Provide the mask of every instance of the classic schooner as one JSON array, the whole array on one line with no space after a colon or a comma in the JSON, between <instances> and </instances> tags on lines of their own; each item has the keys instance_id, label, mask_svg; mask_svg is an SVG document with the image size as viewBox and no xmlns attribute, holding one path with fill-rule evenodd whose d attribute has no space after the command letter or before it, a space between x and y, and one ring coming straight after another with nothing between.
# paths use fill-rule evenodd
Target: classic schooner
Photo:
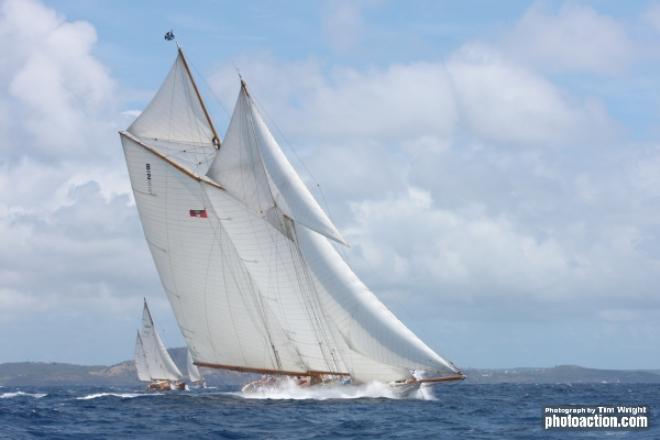
<instances>
[{"instance_id":1,"label":"classic schooner","mask_svg":"<svg viewBox=\"0 0 660 440\"><path fill-rule=\"evenodd\" d=\"M346 245L346 241L299 177L273 136L242 78L236 104L222 144L180 46L173 67L151 102L126 131L120 133L134 195L146 239L162 283L188 347L197 366L273 375L307 377L315 383L335 378L356 383L378 381L394 385L444 382L464 379L458 368L427 346L388 309L353 272L334 247Z\"/></svg>"},{"instance_id":2,"label":"classic schooner","mask_svg":"<svg viewBox=\"0 0 660 440\"><path fill-rule=\"evenodd\" d=\"M135 364L139 380L148 383L149 390L164 390L185 389L185 385L183 382L183 376L167 351L155 328L152 317L145 298L142 319L142 328L137 332L135 352Z\"/></svg>"}]
</instances>

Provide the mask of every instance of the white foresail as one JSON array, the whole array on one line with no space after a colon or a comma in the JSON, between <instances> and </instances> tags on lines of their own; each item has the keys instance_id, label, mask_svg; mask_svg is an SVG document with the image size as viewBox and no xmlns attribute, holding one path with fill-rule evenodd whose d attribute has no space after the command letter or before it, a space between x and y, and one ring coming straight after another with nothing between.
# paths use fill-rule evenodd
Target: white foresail
<instances>
[{"instance_id":1,"label":"white foresail","mask_svg":"<svg viewBox=\"0 0 660 440\"><path fill-rule=\"evenodd\" d=\"M342 237L304 185L280 149L243 85L225 140L206 176L190 166L162 153L158 146L138 135L123 132L121 136L135 198L145 235L166 293L196 364L244 370L296 374L319 372L349 374L358 381L410 379L412 370L425 370L442 374L458 372L455 367L428 347L389 311L350 269L327 239L343 242ZM155 105L166 105L165 101L154 99L148 109L154 112L162 111ZM141 123L145 132L151 130L145 119Z\"/></svg>"},{"instance_id":2,"label":"white foresail","mask_svg":"<svg viewBox=\"0 0 660 440\"><path fill-rule=\"evenodd\" d=\"M187 166L200 174L204 174L216 153L219 141L212 122L199 95L182 51L180 48L178 55L164 82L146 109L142 112L128 129L128 132L158 149L161 153Z\"/></svg>"},{"instance_id":3,"label":"white foresail","mask_svg":"<svg viewBox=\"0 0 660 440\"><path fill-rule=\"evenodd\" d=\"M152 317L145 300L143 312L142 327L139 334L139 341L141 341L141 345L149 374L151 380L166 380L177 381L183 378L182 374L171 358L158 334L155 329Z\"/></svg>"},{"instance_id":4,"label":"white foresail","mask_svg":"<svg viewBox=\"0 0 660 440\"><path fill-rule=\"evenodd\" d=\"M144 348L140 335L140 331L137 332L135 351L135 364L137 372L138 378L141 381L148 382L152 380L148 365Z\"/></svg>"},{"instance_id":5,"label":"white foresail","mask_svg":"<svg viewBox=\"0 0 660 440\"><path fill-rule=\"evenodd\" d=\"M187 371L189 379L193 383L197 383L204 382L200 372L198 368L194 363L190 351L187 351Z\"/></svg>"},{"instance_id":6,"label":"white foresail","mask_svg":"<svg viewBox=\"0 0 660 440\"><path fill-rule=\"evenodd\" d=\"M354 273L329 242L317 234L304 228L297 228L298 241L306 262L325 291L339 304L338 313L333 317L343 338L350 349L368 358L387 365L448 373L454 373L458 371L451 363L440 356L427 346L392 313L364 284Z\"/></svg>"},{"instance_id":7,"label":"white foresail","mask_svg":"<svg viewBox=\"0 0 660 440\"><path fill-rule=\"evenodd\" d=\"M211 178L222 185L227 191L258 212L267 217L275 206L298 224L303 225L345 245L344 239L318 204L287 159L265 123L244 86L242 86L223 145L216 156L207 174Z\"/></svg>"}]
</instances>

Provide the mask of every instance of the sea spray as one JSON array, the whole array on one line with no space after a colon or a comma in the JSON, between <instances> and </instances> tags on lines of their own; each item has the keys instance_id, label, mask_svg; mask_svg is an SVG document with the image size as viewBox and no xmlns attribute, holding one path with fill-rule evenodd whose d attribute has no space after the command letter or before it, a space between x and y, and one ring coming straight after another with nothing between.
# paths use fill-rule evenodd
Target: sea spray
<instances>
[{"instance_id":1,"label":"sea spray","mask_svg":"<svg viewBox=\"0 0 660 440\"><path fill-rule=\"evenodd\" d=\"M47 394L45 393L28 393L20 391L15 391L17 392L7 392L0 394L0 399L5 399L17 397L30 397L38 399L47 396Z\"/></svg>"},{"instance_id":2,"label":"sea spray","mask_svg":"<svg viewBox=\"0 0 660 440\"><path fill-rule=\"evenodd\" d=\"M124 399L136 398L137 397L163 395L160 393L119 393L103 392L101 393L96 393L83 396L75 398L78 400L90 400L98 398L108 397L112 397Z\"/></svg>"},{"instance_id":3,"label":"sea spray","mask_svg":"<svg viewBox=\"0 0 660 440\"><path fill-rule=\"evenodd\" d=\"M247 392L229 393L248 399L270 399L279 400L283 399L302 400L355 399L370 398L400 399L404 398L397 388L380 382L373 382L358 385L342 384L324 384L312 386L300 386L293 378L282 378L272 385L262 386L254 391ZM429 400L435 400L430 387L423 386L404 396L408 399Z\"/></svg>"}]
</instances>

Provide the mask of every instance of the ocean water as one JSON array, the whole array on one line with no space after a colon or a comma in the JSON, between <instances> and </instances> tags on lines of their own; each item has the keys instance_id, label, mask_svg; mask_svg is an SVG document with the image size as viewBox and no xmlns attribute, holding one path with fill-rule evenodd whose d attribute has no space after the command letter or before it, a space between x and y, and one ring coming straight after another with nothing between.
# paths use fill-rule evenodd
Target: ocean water
<instances>
[{"instance_id":1,"label":"ocean water","mask_svg":"<svg viewBox=\"0 0 660 440\"><path fill-rule=\"evenodd\" d=\"M483 385L461 383L434 387L409 399L396 399L385 386L374 385L313 391L293 388L247 398L234 388L213 388L183 392L147 393L141 388L58 387L0 387L0 438L20 439L27 438L77 439L100 438L127 438L170 439L193 438L242 439L426 439L568 439L573 438L660 439L660 385L640 384L539 385L513 384ZM612 404L647 405L651 408L650 428L639 431L543 431L542 407L553 404Z\"/></svg>"}]
</instances>

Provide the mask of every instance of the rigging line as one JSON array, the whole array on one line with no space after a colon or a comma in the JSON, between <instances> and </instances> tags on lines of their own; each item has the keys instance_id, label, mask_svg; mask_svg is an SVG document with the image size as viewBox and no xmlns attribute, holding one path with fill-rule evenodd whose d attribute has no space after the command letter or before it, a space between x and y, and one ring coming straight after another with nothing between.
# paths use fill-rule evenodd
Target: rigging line
<instances>
[{"instance_id":1,"label":"rigging line","mask_svg":"<svg viewBox=\"0 0 660 440\"><path fill-rule=\"evenodd\" d=\"M164 216L165 235L168 249L172 248L170 237L170 222L168 216L170 199L169 190L169 177L164 172L162 175L164 190L163 204ZM180 299L180 293L176 277L172 277L172 281L174 289L174 296L178 299ZM167 257L170 273L174 273L174 268L172 260L172 253L168 251ZM171 166L168 163L167 166Z\"/></svg>"},{"instance_id":2,"label":"rigging line","mask_svg":"<svg viewBox=\"0 0 660 440\"><path fill-rule=\"evenodd\" d=\"M272 204L276 206L274 202L274 195L270 186L263 161L258 146L259 139L255 124L253 111L250 106L249 98L241 91L241 111L240 115L244 129L244 138L249 140L247 151L250 157L250 163L252 167L252 174L246 177L254 180L256 187L259 187L260 182L256 179L262 180L262 184L268 191L270 199L266 201L268 205ZM298 355L302 365L307 365L307 362L296 346L294 344L294 350ZM283 233L275 228L273 230L274 235ZM257 218L269 223L271 223L260 215ZM274 268L276 278L278 274L278 269L276 265ZM271 235L271 241L277 243L275 237ZM257 192L257 198L261 196L261 192ZM246 173L242 173L245 181ZM308 310L307 315L312 315ZM303 301L303 305L308 306ZM287 331L284 331L285 335L287 335ZM291 338L287 337L291 343ZM283 327L282 323L278 324Z\"/></svg>"},{"instance_id":3,"label":"rigging line","mask_svg":"<svg viewBox=\"0 0 660 440\"><path fill-rule=\"evenodd\" d=\"M274 342L272 324L268 318L268 305L256 281L254 280L249 268L245 264L241 258L237 258L238 264L242 274L244 275L246 284L248 285L249 298L252 299L254 308L257 312L260 319L263 324L263 329L265 332L265 338L273 351L272 352L275 358L275 364L278 368L282 368L280 356ZM236 255L240 257L240 253L233 242L229 234L227 234L229 244ZM254 310L250 307L245 303L247 310ZM248 295L241 295L241 298L246 298ZM236 275L232 271L232 276ZM238 281L236 286L239 286Z\"/></svg>"},{"instance_id":4,"label":"rigging line","mask_svg":"<svg viewBox=\"0 0 660 440\"><path fill-rule=\"evenodd\" d=\"M248 115L246 115L247 126L254 142L252 143L253 147L251 152L255 160L252 161L255 179L258 171L260 171L259 175L264 177L265 185L268 189L273 206L277 206L274 194L270 184L269 179L261 150L258 144L259 138L257 135L256 123L255 123L253 110L249 102L246 102L247 105ZM243 99L250 100L251 96L244 94L243 89L241 89L241 94L243 95Z\"/></svg>"},{"instance_id":5,"label":"rigging line","mask_svg":"<svg viewBox=\"0 0 660 440\"><path fill-rule=\"evenodd\" d=\"M260 198L261 194L259 190L259 183L256 176L261 176L264 181L264 184L268 189L271 199L266 201L270 205L271 201L275 207L275 198L270 186L261 154L257 144L258 139L252 111L248 102L243 104L248 104L247 111L242 111L240 116L242 117L243 127L246 127L248 136L244 137L247 139L251 138L253 141L251 144L252 148L248 147L250 157L252 166L252 175L247 178L253 177L255 181L255 192L256 192L258 208L261 214L260 218L266 219L262 217L265 213L261 211L261 202ZM249 97L244 96L243 89L241 89L241 95L239 99L249 99ZM273 345L274 354L277 356L277 351ZM241 105L241 110L243 110L244 105ZM242 176L246 175L242 171ZM277 323L282 327L282 323ZM244 182L248 179L242 179ZM264 322L266 318L264 314Z\"/></svg>"},{"instance_id":6,"label":"rigging line","mask_svg":"<svg viewBox=\"0 0 660 440\"><path fill-rule=\"evenodd\" d=\"M217 242L219 247L223 244L221 242L218 238L217 240L211 240L211 244L207 258L207 263L204 284L204 313L208 339L212 347L214 354L217 359L217 349L213 340L210 336L211 332L209 316L209 300L208 281L213 251ZM204 205L207 205L204 186L199 181L199 188L202 195L202 199L204 199ZM214 236L216 235L212 224L210 224L211 230ZM226 292L226 281L223 275L223 281L225 285L224 291ZM235 329L235 333L238 334L238 333ZM232 321L232 325L234 325L233 320ZM209 202L208 205L212 205ZM210 208L204 208L211 210Z\"/></svg>"},{"instance_id":7,"label":"rigging line","mask_svg":"<svg viewBox=\"0 0 660 440\"><path fill-rule=\"evenodd\" d=\"M329 341L332 345L328 346L327 349L332 360L333 365L337 371L341 370L337 359L335 353L338 346L332 326L337 324L328 315L321 300L318 287L316 283L314 274L309 266L306 262L298 241L297 235L295 235L295 240L297 255L303 269L304 274L310 286L312 305L316 307L316 312L319 316L319 323L322 327L323 336L327 346ZM297 232L294 225L294 234L297 234ZM345 367L344 360L340 358ZM321 353L325 356L325 352Z\"/></svg>"},{"instance_id":8,"label":"rigging line","mask_svg":"<svg viewBox=\"0 0 660 440\"><path fill-rule=\"evenodd\" d=\"M215 209L204 188L204 197L210 207L211 215L217 217L217 229L212 223L211 228L214 237L219 245L218 248L220 253L223 257L223 261L233 261L228 257L223 244L223 237L225 234L228 238L224 242L229 242L228 251L234 250L237 255L239 255L228 234L223 228L221 219L216 214ZM226 301L230 311L233 309L232 302L228 293L226 271L225 272L226 265L222 263L221 268L223 272L223 282ZM241 292L241 285L238 280L236 273L232 270L228 270L229 273L238 291ZM231 324L238 339L239 333L234 317L234 313L230 313ZM243 346L240 342L238 344L244 364L247 364L247 359ZM250 309L246 305L245 301L243 301L243 306L249 313ZM214 352L218 353L213 342ZM242 299L245 296L240 295Z\"/></svg>"},{"instance_id":9,"label":"rigging line","mask_svg":"<svg viewBox=\"0 0 660 440\"><path fill-rule=\"evenodd\" d=\"M250 296L254 301L253 294L243 294L243 280L238 279L238 274L245 276L246 268L238 266L237 265L236 270L230 270L228 271L236 287L240 294L240 298L243 299L243 307L249 314L252 309L246 302L248 296ZM215 238L222 244L221 237L223 234L224 229L219 220L217 229L212 227L212 231ZM227 233L228 248L227 250L233 254L231 255L239 255L237 250ZM237 261L239 258L233 259L228 256L223 246L219 246L220 251L223 256L223 261ZM238 338L240 333L239 333L232 313L230 313L232 320L232 325ZM245 363L247 363L245 353L242 344L239 343L239 347L241 351L241 355ZM262 335L270 344L270 339L267 333ZM229 301L229 296L227 296L227 303L232 310L232 301ZM223 281L226 287L226 279L224 279L224 271L225 265L222 265L223 273ZM249 281L249 275L247 275L248 290L252 287ZM212 215L215 215L215 208L213 208Z\"/></svg>"},{"instance_id":10,"label":"rigging line","mask_svg":"<svg viewBox=\"0 0 660 440\"><path fill-rule=\"evenodd\" d=\"M216 130L213 122L209 114L205 104L196 84L193 77L182 49L179 46L178 51L181 57L181 61L192 86L202 110L205 118L213 135L212 141L217 150L220 146L220 138Z\"/></svg>"},{"instance_id":11,"label":"rigging line","mask_svg":"<svg viewBox=\"0 0 660 440\"><path fill-rule=\"evenodd\" d=\"M279 135L282 139L286 145L292 152L296 158L315 183L318 182L315 177L299 155L291 142L287 138L279 127L275 120L270 115L257 99L256 99L251 92L250 97L255 104L259 111L263 113L267 117L268 121L277 131Z\"/></svg>"},{"instance_id":12,"label":"rigging line","mask_svg":"<svg viewBox=\"0 0 660 440\"><path fill-rule=\"evenodd\" d=\"M280 287L283 280L286 281L288 277L282 278L279 268L280 241L277 239L281 232L275 228L268 228L268 235L271 246L265 249L270 249L270 254L268 261L274 261L276 264L269 264L267 277L269 285L274 286L271 292L275 294L274 300L276 304L273 308L277 307L279 314L275 313L275 319L282 330L285 338L283 342L287 344L288 348L293 351L297 355L300 368L304 370L309 370L310 368L304 360L303 356L298 348L295 344L291 335L293 331L290 327L282 323L280 317L287 317L286 308L288 301L281 295L282 291ZM288 324L287 319L283 320Z\"/></svg>"},{"instance_id":13,"label":"rigging line","mask_svg":"<svg viewBox=\"0 0 660 440\"><path fill-rule=\"evenodd\" d=\"M294 155L315 184L321 197L320 197L331 222L333 217L325 196L318 181L302 159L298 154L296 150L286 137L274 119L269 114L263 106L258 102L254 96L251 93L246 97L253 102L256 108L262 112L277 131L289 149ZM346 258L342 251L341 255ZM243 88L242 87L241 93L242 95Z\"/></svg>"},{"instance_id":14,"label":"rigging line","mask_svg":"<svg viewBox=\"0 0 660 440\"><path fill-rule=\"evenodd\" d=\"M201 101L201 96L196 94L193 100L190 88L191 86L194 90L194 81L191 75L184 75L184 79L189 83L190 87L186 87L183 87L183 91L188 105L185 106L186 113L190 121L196 121L197 119L193 107L190 103L197 102L202 107L202 111L204 111L203 105ZM203 140L204 138L204 134L198 123L193 124L193 126L198 139ZM198 151L191 151L193 157L196 163L201 163ZM207 122L212 133L214 129L209 119ZM182 58L180 62L184 63L184 70L186 60ZM180 53L179 57L183 57L183 53ZM178 57L176 62L179 62Z\"/></svg>"},{"instance_id":15,"label":"rigging line","mask_svg":"<svg viewBox=\"0 0 660 440\"><path fill-rule=\"evenodd\" d=\"M268 120L269 124L273 126L276 130L286 146L288 150L290 150L314 183L326 205L325 198L320 184L318 180L307 166L292 144L285 135L273 117L271 117L264 106L250 93L250 97L254 101L260 112L264 114Z\"/></svg>"},{"instance_id":16,"label":"rigging line","mask_svg":"<svg viewBox=\"0 0 660 440\"><path fill-rule=\"evenodd\" d=\"M310 274L303 266L301 275L299 268L294 264L299 291L303 297L301 298L316 337L319 342L319 350L327 366L339 371L338 365L332 347L329 347L328 341L336 346L336 341L332 340L332 332L327 327L327 319L322 312L317 291L314 299L305 293L306 289L303 282L312 290L316 290ZM248 106L250 116L248 126L256 144L257 138L254 116L254 111ZM302 261L299 247L296 242L295 231L295 227L291 224L289 226L293 236L293 241L296 245L298 261ZM264 173L267 172L259 149L257 152ZM256 108L256 102L251 95L243 97L254 103ZM292 261L296 259L293 254L293 249L289 248ZM269 183L268 185L271 195L274 201L274 197ZM325 349L322 342L325 342Z\"/></svg>"},{"instance_id":17,"label":"rigging line","mask_svg":"<svg viewBox=\"0 0 660 440\"><path fill-rule=\"evenodd\" d=\"M286 137L275 120L252 94L250 94L250 98L264 115L268 120L268 121L275 129L287 147L287 149L291 151L313 182L320 196L322 207L326 212L332 224L334 224L333 220L334 216L327 201L323 190L318 180L307 166L303 160L298 154L292 143ZM341 246L334 246L345 260L347 256Z\"/></svg>"},{"instance_id":18,"label":"rigging line","mask_svg":"<svg viewBox=\"0 0 660 440\"><path fill-rule=\"evenodd\" d=\"M292 262L299 262L300 268L294 263L294 266L302 300L312 325L312 327L318 342L318 347L321 355L328 368L332 371L334 366L335 371L340 371L333 354L329 342L336 345L336 341L332 340L328 335L331 334L328 323L328 319L324 312L318 296L313 279L308 267L303 258L297 239L295 227L292 220L287 220L292 233L294 246L289 247Z\"/></svg>"},{"instance_id":19,"label":"rigging line","mask_svg":"<svg viewBox=\"0 0 660 440\"><path fill-rule=\"evenodd\" d=\"M173 121L174 121L173 113L174 105L174 99L178 77L178 69L176 65L179 61L177 55L177 59L175 62L175 66L173 70L174 72L174 81L172 81L172 88L170 96L170 104L167 109L168 115L168 125L166 128L168 134L169 134L168 138L173 138L174 125Z\"/></svg>"},{"instance_id":20,"label":"rigging line","mask_svg":"<svg viewBox=\"0 0 660 440\"><path fill-rule=\"evenodd\" d=\"M203 82L213 98L220 106L223 111L230 120L231 116L231 113L221 100L215 93L213 88L202 73L196 66L196 65L189 61L188 64L191 66L198 78L201 78L202 82Z\"/></svg>"}]
</instances>

